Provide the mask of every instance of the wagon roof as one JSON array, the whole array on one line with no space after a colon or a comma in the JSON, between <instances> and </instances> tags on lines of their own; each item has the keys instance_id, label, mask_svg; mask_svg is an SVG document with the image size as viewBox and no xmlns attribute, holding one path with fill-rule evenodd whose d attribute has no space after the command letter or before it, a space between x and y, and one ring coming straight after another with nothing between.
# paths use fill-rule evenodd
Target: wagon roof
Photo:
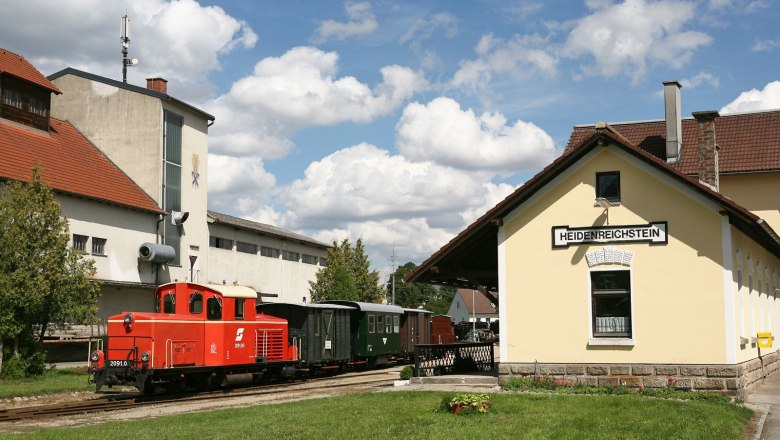
<instances>
[{"instance_id":1,"label":"wagon roof","mask_svg":"<svg viewBox=\"0 0 780 440\"><path fill-rule=\"evenodd\" d=\"M423 309L409 308L403 308L404 311L422 313L433 314L433 312L428 310Z\"/></svg>"},{"instance_id":2,"label":"wagon roof","mask_svg":"<svg viewBox=\"0 0 780 440\"><path fill-rule=\"evenodd\" d=\"M352 310L355 308L351 306L342 305L338 304L314 303L303 304L301 303L294 303L276 302L272 303L268 302L262 304L261 307L278 305L293 306L308 308L332 309L347 310Z\"/></svg>"},{"instance_id":3,"label":"wagon roof","mask_svg":"<svg viewBox=\"0 0 780 440\"><path fill-rule=\"evenodd\" d=\"M352 306L358 308L358 310L366 312L381 312L403 314L404 309L398 306L372 303L337 300L330 301L325 301L320 304L338 304Z\"/></svg>"}]
</instances>

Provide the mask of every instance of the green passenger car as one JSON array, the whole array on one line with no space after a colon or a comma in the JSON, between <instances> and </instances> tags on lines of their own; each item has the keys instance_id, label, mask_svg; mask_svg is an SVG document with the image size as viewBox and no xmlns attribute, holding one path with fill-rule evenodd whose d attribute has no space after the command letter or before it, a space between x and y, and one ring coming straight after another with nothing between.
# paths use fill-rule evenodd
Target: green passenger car
<instances>
[{"instance_id":1,"label":"green passenger car","mask_svg":"<svg viewBox=\"0 0 780 440\"><path fill-rule=\"evenodd\" d=\"M402 308L397 306L358 302L335 300L324 302L330 304L338 304L353 307L351 322L352 344L352 355L354 363L364 363L372 366L385 364L401 356L400 333L400 321L404 312Z\"/></svg>"},{"instance_id":2,"label":"green passenger car","mask_svg":"<svg viewBox=\"0 0 780 440\"><path fill-rule=\"evenodd\" d=\"M289 343L297 356L297 360L301 360L301 367L312 371L321 370L340 369L348 365L352 354L351 321L353 307L334 304L302 304L280 303L265 303L257 306L257 311L269 315L288 320Z\"/></svg>"}]
</instances>

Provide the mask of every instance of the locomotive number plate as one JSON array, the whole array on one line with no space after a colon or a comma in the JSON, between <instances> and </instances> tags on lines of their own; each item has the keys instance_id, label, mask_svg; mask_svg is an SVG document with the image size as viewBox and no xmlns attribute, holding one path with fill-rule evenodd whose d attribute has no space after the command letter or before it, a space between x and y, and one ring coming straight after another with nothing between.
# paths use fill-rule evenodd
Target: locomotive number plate
<instances>
[{"instance_id":1,"label":"locomotive number plate","mask_svg":"<svg viewBox=\"0 0 780 440\"><path fill-rule=\"evenodd\" d=\"M128 360L109 360L108 362L108 366L111 367L129 367L130 365L130 361Z\"/></svg>"}]
</instances>

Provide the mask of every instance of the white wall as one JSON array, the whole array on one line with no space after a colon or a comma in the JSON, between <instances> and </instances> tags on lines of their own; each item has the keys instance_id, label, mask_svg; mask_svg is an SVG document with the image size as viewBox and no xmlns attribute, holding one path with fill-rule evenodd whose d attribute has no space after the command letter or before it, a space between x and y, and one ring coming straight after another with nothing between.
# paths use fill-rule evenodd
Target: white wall
<instances>
[{"instance_id":1,"label":"white wall","mask_svg":"<svg viewBox=\"0 0 780 440\"><path fill-rule=\"evenodd\" d=\"M321 266L301 262L303 253L321 258L327 256L326 249L301 243L296 241L286 240L244 230L240 230L230 226L211 223L209 227L211 235L234 241L232 250L208 247L207 258L210 269L209 277L202 281L214 284L238 284L251 287L261 293L278 295L278 297L264 297L262 301L301 303L304 297L310 303L309 281L314 281ZM277 259L260 255L260 246L265 246L292 251L302 255L297 262L284 260L281 255ZM257 245L256 255L236 251L236 240Z\"/></svg>"}]
</instances>

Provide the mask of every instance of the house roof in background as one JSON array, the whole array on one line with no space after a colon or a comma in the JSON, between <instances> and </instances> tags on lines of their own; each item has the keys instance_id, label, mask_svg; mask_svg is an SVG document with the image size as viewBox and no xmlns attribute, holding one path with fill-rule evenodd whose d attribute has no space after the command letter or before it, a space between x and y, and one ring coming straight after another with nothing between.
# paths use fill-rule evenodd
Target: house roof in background
<instances>
[{"instance_id":1,"label":"house roof in background","mask_svg":"<svg viewBox=\"0 0 780 440\"><path fill-rule=\"evenodd\" d=\"M163 213L156 202L99 150L69 123L55 118L50 118L50 129L48 133L21 125L4 119L0 119L0 162L0 179L8 179L20 181L30 181L32 167L37 165L41 171L42 180L52 187L55 191L155 213Z\"/></svg>"},{"instance_id":2,"label":"house roof in background","mask_svg":"<svg viewBox=\"0 0 780 440\"><path fill-rule=\"evenodd\" d=\"M721 174L753 172L780 171L780 110L721 115L715 120L715 134L716 142L719 147L719 170ZM609 125L632 144L663 160L666 160L665 120L609 123ZM692 118L684 118L682 122L682 147L680 161L673 166L683 173L689 175L698 175L698 135L697 122ZM565 152L569 151L596 132L595 125L575 126L570 136Z\"/></svg>"},{"instance_id":3,"label":"house roof in background","mask_svg":"<svg viewBox=\"0 0 780 440\"><path fill-rule=\"evenodd\" d=\"M8 74L35 84L57 94L61 94L60 90L36 68L22 56L13 52L0 48L0 73L4 74Z\"/></svg>"},{"instance_id":4,"label":"house roof in background","mask_svg":"<svg viewBox=\"0 0 780 440\"><path fill-rule=\"evenodd\" d=\"M478 315L497 315L498 312L491 302L479 291L475 289L458 289L457 293L461 298L469 313L470 314L474 313ZM487 293L491 295L496 296L492 291Z\"/></svg>"},{"instance_id":5,"label":"house roof in background","mask_svg":"<svg viewBox=\"0 0 780 440\"><path fill-rule=\"evenodd\" d=\"M301 234L273 226L220 213L213 211L208 211L209 222L213 223L226 225L263 235L267 235L289 240L297 241L303 244L315 246L325 249L332 246Z\"/></svg>"}]
</instances>

